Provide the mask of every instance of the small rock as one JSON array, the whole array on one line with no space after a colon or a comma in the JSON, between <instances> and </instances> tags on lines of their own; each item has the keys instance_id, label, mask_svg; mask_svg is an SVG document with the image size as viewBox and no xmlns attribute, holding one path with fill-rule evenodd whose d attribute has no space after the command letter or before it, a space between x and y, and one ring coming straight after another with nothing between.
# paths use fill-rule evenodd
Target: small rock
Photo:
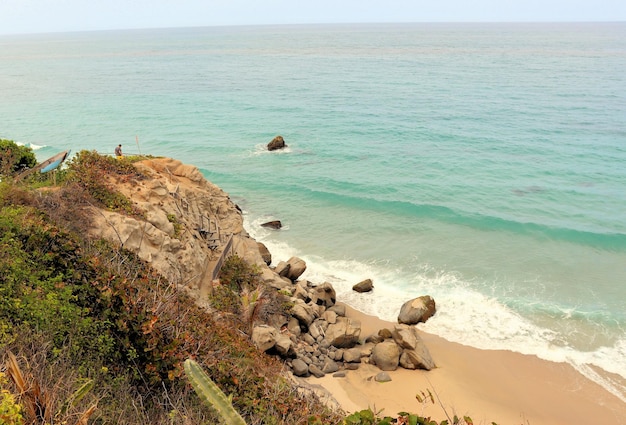
<instances>
[{"instance_id":1,"label":"small rock","mask_svg":"<svg viewBox=\"0 0 626 425\"><path fill-rule=\"evenodd\" d=\"M324 363L322 367L322 371L325 373L332 373L336 372L340 369L339 368L338 364L334 361L330 359L327 359Z\"/></svg>"},{"instance_id":2,"label":"small rock","mask_svg":"<svg viewBox=\"0 0 626 425\"><path fill-rule=\"evenodd\" d=\"M387 328L383 328L378 331L378 336L379 336L384 339L387 339L392 338L392 331Z\"/></svg>"},{"instance_id":3,"label":"small rock","mask_svg":"<svg viewBox=\"0 0 626 425\"><path fill-rule=\"evenodd\" d=\"M267 222L266 222L260 225L263 227L271 228L277 230L282 228L282 224L280 220L275 220Z\"/></svg>"},{"instance_id":4,"label":"small rock","mask_svg":"<svg viewBox=\"0 0 626 425\"><path fill-rule=\"evenodd\" d=\"M327 309L327 311L331 311L337 314L337 316L344 317L345 317L346 313L346 309L345 305L341 304L335 304Z\"/></svg>"},{"instance_id":5,"label":"small rock","mask_svg":"<svg viewBox=\"0 0 626 425\"><path fill-rule=\"evenodd\" d=\"M388 382L392 381L392 379L390 375L386 372L383 372L385 371L379 373L375 376L374 380L378 382Z\"/></svg>"},{"instance_id":6,"label":"small rock","mask_svg":"<svg viewBox=\"0 0 626 425\"><path fill-rule=\"evenodd\" d=\"M361 351L359 347L355 347L355 348L346 349L343 354L343 359L345 362L352 363L360 363L361 361Z\"/></svg>"},{"instance_id":7,"label":"small rock","mask_svg":"<svg viewBox=\"0 0 626 425\"><path fill-rule=\"evenodd\" d=\"M309 372L313 375L318 378L325 376L325 373L317 366L313 364L311 364L308 368Z\"/></svg>"},{"instance_id":8,"label":"small rock","mask_svg":"<svg viewBox=\"0 0 626 425\"><path fill-rule=\"evenodd\" d=\"M377 344L384 341L385 338L379 335L371 335L367 337L365 341L366 343L370 343Z\"/></svg>"}]
</instances>

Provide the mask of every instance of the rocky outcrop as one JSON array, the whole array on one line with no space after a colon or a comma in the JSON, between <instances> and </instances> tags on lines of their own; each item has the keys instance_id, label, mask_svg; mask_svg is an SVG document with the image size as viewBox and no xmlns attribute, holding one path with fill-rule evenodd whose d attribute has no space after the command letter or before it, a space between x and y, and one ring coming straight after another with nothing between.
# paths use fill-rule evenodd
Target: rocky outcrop
<instances>
[{"instance_id":1,"label":"rocky outcrop","mask_svg":"<svg viewBox=\"0 0 626 425\"><path fill-rule=\"evenodd\" d=\"M413 325L421 322L425 322L436 313L435 301L430 296L426 295L407 301L402 306L398 318L398 323Z\"/></svg>"},{"instance_id":2,"label":"rocky outcrop","mask_svg":"<svg viewBox=\"0 0 626 425\"><path fill-rule=\"evenodd\" d=\"M273 140L268 143L267 148L270 152L271 151L282 149L286 147L287 146L282 136L278 135Z\"/></svg>"},{"instance_id":3,"label":"rocky outcrop","mask_svg":"<svg viewBox=\"0 0 626 425\"><path fill-rule=\"evenodd\" d=\"M155 158L139 162L134 165L147 177L141 180L112 182L118 190L132 200L136 208L145 213L145 220L105 210L93 208L94 225L90 232L92 236L105 238L136 253L160 273L174 283L196 290L209 285L212 279L211 272L228 239L232 237L232 251L243 257L248 254L247 260L255 263L263 261L253 240L245 232L241 213L225 192L205 179L197 168L169 158ZM255 254L250 248L250 244L254 245Z\"/></svg>"}]
</instances>

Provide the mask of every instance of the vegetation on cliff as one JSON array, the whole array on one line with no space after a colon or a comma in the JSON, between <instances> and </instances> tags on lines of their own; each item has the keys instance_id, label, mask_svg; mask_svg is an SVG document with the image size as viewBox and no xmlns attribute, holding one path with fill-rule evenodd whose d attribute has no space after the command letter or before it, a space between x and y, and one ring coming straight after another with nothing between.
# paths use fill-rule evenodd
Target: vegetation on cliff
<instances>
[{"instance_id":1,"label":"vegetation on cliff","mask_svg":"<svg viewBox=\"0 0 626 425\"><path fill-rule=\"evenodd\" d=\"M12 352L30 388L37 386L44 397L37 398L31 393L21 393L15 384L5 378L2 403L12 407L15 423L44 423L46 418L55 417L58 422L76 423L93 406L98 405L90 414L89 423L186 424L217 423L214 413L202 405L183 375L183 361L194 357L210 374L211 378L231 398L234 406L250 424L305 424L310 416L323 418L324 423L337 423L341 418L309 395L299 393L284 375L281 363L251 346L242 323L228 315L215 315L201 307L173 282L167 282L133 254L101 240L90 240L85 230L89 225L89 215L80 211L83 206L98 205L132 214L138 214L109 181L112 173L127 179L142 178L131 165L132 159L118 160L91 152L80 152L57 177L58 187L35 190L27 184L18 186L5 179L0 186L0 353L4 362ZM80 403L61 413L61 407L89 379L96 383ZM34 405L43 405L34 411L35 418L27 417L29 401Z\"/></svg>"},{"instance_id":2,"label":"vegetation on cliff","mask_svg":"<svg viewBox=\"0 0 626 425\"><path fill-rule=\"evenodd\" d=\"M178 282L169 282L134 254L103 240L88 237L94 206L139 218L144 214L116 188L116 182L133 182L146 178L133 165L133 157L118 159L86 151L79 152L55 177L53 185L44 174L34 174L18 184L10 178L25 167L35 166L30 150L3 140L0 146L2 173L0 185L0 360L5 367L0 367L0 424L186 424L219 423L218 411L205 407L186 378L183 365L190 358L197 362L248 424L363 424L408 423L438 425L435 421L406 413L395 418L378 416L369 409L346 417L324 405L314 393L298 388L288 377L280 360L259 351L250 343L250 324L255 315L271 314L268 310L288 308L279 296L268 299L256 269L234 255L225 263L220 276L222 284L210 292L211 309L199 305ZM451 423L462 423L455 417Z\"/></svg>"}]
</instances>

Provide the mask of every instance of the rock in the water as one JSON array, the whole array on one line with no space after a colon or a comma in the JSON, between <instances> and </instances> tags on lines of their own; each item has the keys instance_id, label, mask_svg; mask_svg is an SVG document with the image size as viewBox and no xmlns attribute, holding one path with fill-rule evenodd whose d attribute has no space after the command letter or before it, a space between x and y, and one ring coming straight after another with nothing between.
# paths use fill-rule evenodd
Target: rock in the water
<instances>
[{"instance_id":1,"label":"rock in the water","mask_svg":"<svg viewBox=\"0 0 626 425\"><path fill-rule=\"evenodd\" d=\"M372 351L371 360L375 364L383 371L392 371L398 368L401 351L399 346L394 341L385 341L375 346Z\"/></svg>"},{"instance_id":2,"label":"rock in the water","mask_svg":"<svg viewBox=\"0 0 626 425\"><path fill-rule=\"evenodd\" d=\"M282 149L286 147L287 146L282 136L278 135L273 140L268 143L267 148L270 152L271 151Z\"/></svg>"},{"instance_id":3,"label":"rock in the water","mask_svg":"<svg viewBox=\"0 0 626 425\"><path fill-rule=\"evenodd\" d=\"M280 220L275 220L267 222L266 222L260 225L263 227L265 227L275 229L277 230L282 228L282 224Z\"/></svg>"},{"instance_id":4,"label":"rock in the water","mask_svg":"<svg viewBox=\"0 0 626 425\"><path fill-rule=\"evenodd\" d=\"M398 323L413 325L422 322L424 322L434 315L436 311L435 301L430 296L426 295L408 301L404 303L398 316Z\"/></svg>"},{"instance_id":5,"label":"rock in the water","mask_svg":"<svg viewBox=\"0 0 626 425\"><path fill-rule=\"evenodd\" d=\"M371 279L367 279L355 284L352 288L353 290L360 293L369 292L373 290L373 283Z\"/></svg>"}]
</instances>

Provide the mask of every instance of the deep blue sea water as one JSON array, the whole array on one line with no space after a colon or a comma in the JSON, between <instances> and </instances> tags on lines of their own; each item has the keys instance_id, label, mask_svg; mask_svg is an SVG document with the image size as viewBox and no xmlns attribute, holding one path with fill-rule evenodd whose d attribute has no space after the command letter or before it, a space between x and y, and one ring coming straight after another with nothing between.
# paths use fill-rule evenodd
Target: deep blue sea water
<instances>
[{"instance_id":1,"label":"deep blue sea water","mask_svg":"<svg viewBox=\"0 0 626 425\"><path fill-rule=\"evenodd\" d=\"M478 348L512 350L570 364L626 401L626 23L600 24L425 24L226 27L0 36L0 136L34 147L41 161L64 149L110 152L120 142L126 152L171 156L198 166L208 179L226 190L245 212L246 229L269 247L276 262L297 254L308 262L305 279L332 282L340 298L364 312L395 321L402 302L425 293L435 298L439 312L421 329ZM289 143L287 151L270 153L263 148L278 133ZM372 294L353 294L352 284L371 277L376 288ZM258 225L270 219L281 219L284 228L270 232Z\"/></svg>"}]
</instances>

